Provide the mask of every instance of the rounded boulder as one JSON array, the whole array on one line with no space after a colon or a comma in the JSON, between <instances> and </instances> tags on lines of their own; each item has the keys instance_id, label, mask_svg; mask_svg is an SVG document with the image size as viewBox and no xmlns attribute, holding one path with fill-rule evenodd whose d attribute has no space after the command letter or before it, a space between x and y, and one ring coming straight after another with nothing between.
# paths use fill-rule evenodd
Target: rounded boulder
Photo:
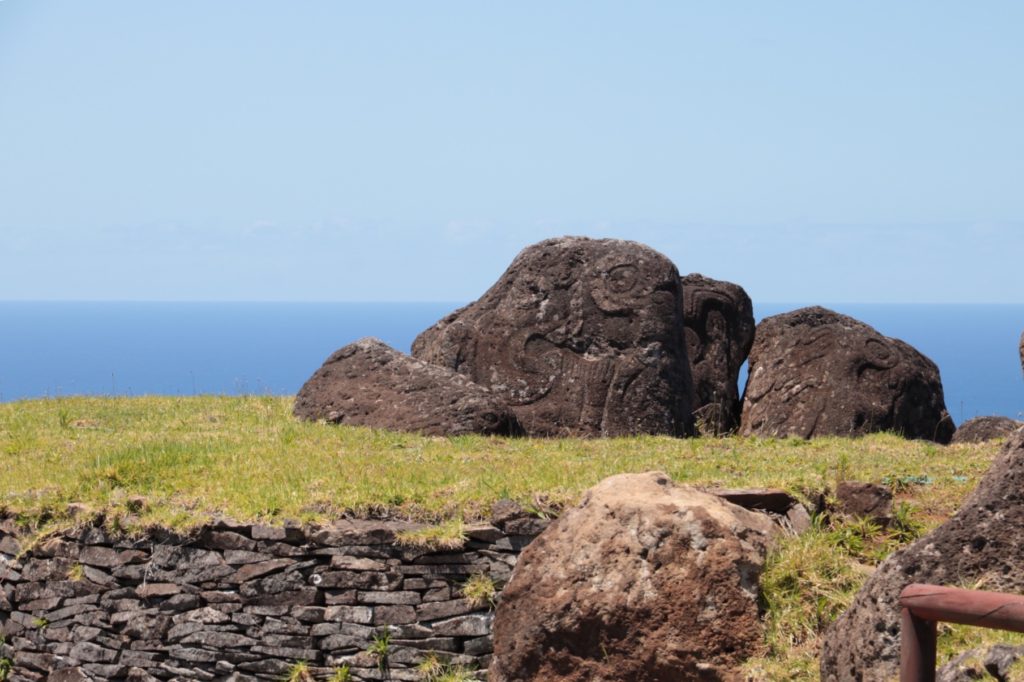
<instances>
[{"instance_id":1,"label":"rounded boulder","mask_svg":"<svg viewBox=\"0 0 1024 682\"><path fill-rule=\"evenodd\" d=\"M742 661L761 650L763 633L758 611L759 578L767 551L778 530L768 516L738 507L719 497L675 484L661 472L612 476L588 491L579 505L566 511L523 551L498 607L494 624L494 656L489 672L491 682L584 682L594 680L641 682L663 682L687 679L739 680Z\"/></svg>"},{"instance_id":2,"label":"rounded boulder","mask_svg":"<svg viewBox=\"0 0 1024 682\"><path fill-rule=\"evenodd\" d=\"M515 435L521 430L514 416L507 406L489 390L450 370L419 361L393 349L377 339L366 338L344 347L333 353L302 387L296 397L293 413L301 419L413 432L429 435L456 435L472 433L504 435Z\"/></svg>"},{"instance_id":3,"label":"rounded boulder","mask_svg":"<svg viewBox=\"0 0 1024 682\"><path fill-rule=\"evenodd\" d=\"M931 360L903 341L887 337L862 322L819 306L765 318L757 327L749 361L749 375L744 395L740 430L742 434L775 437L855 436L891 430L908 438L948 443L956 429L944 403L943 389L938 368Z\"/></svg>"}]
</instances>

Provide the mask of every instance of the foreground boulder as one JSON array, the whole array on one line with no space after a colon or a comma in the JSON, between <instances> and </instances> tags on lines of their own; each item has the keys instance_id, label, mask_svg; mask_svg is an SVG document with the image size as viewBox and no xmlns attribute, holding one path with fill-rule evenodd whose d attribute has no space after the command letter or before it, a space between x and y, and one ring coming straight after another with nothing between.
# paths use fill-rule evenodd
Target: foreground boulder
<instances>
[{"instance_id":1,"label":"foreground boulder","mask_svg":"<svg viewBox=\"0 0 1024 682\"><path fill-rule=\"evenodd\" d=\"M721 435L732 431L739 425L740 403L737 384L740 368L747 358L754 339L755 323L751 300L742 287L733 283L711 279L699 274L691 274L682 278L683 298L683 313L688 360L690 364L694 395L693 411L698 431L710 435Z\"/></svg>"},{"instance_id":2,"label":"foreground boulder","mask_svg":"<svg viewBox=\"0 0 1024 682\"><path fill-rule=\"evenodd\" d=\"M367 338L346 346L332 354L302 387L296 397L294 413L298 418L423 433L427 435L456 435L469 433L511 435L521 431L514 416L505 404L488 390L449 370L418 361L391 348L377 339Z\"/></svg>"},{"instance_id":3,"label":"foreground boulder","mask_svg":"<svg viewBox=\"0 0 1024 682\"><path fill-rule=\"evenodd\" d=\"M689 431L691 387L683 340L681 289L677 269L667 258L640 243L568 237L541 242L522 251L499 280L477 301L445 317L415 340L412 353L416 358L454 370L487 387L509 404L530 436L611 436L645 433L684 435Z\"/></svg>"},{"instance_id":4,"label":"foreground boulder","mask_svg":"<svg viewBox=\"0 0 1024 682\"><path fill-rule=\"evenodd\" d=\"M956 429L946 410L939 370L933 362L905 342L883 336L865 323L821 307L811 307L767 318L758 325L749 359L750 371L742 405L741 431L744 435L813 437L826 435L853 436L882 431L894 431L908 438L948 443Z\"/></svg>"},{"instance_id":5,"label":"foreground boulder","mask_svg":"<svg viewBox=\"0 0 1024 682\"><path fill-rule=\"evenodd\" d=\"M494 630L495 653L489 672L491 682L584 682L592 680L642 682L739 679L738 666L762 646L762 627L758 613L759 579L767 549L777 530L767 516L743 509L715 496L675 484L663 473L613 475L587 492L579 505L563 513L522 554L497 609Z\"/></svg>"},{"instance_id":6,"label":"foreground boulder","mask_svg":"<svg viewBox=\"0 0 1024 682\"><path fill-rule=\"evenodd\" d=\"M979 443L991 440L1007 438L1015 431L1024 426L1024 422L1001 416L985 416L971 419L958 427L952 439L952 443L956 444L963 443Z\"/></svg>"},{"instance_id":7,"label":"foreground boulder","mask_svg":"<svg viewBox=\"0 0 1024 682\"><path fill-rule=\"evenodd\" d=\"M1024 592L1024 433L1018 432L1013 435L979 485L955 516L932 532L882 562L857 595L849 609L826 631L821 659L821 679L827 682L888 680L898 673L900 628L898 594L908 584L917 582L960 587L983 582L985 590L1016 593Z\"/></svg>"}]
</instances>

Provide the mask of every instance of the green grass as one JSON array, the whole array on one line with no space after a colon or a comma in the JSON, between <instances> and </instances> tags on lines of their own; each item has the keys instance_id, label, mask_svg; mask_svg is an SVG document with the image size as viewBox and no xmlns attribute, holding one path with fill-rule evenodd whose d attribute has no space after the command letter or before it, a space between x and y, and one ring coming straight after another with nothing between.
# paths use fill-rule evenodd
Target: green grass
<instances>
[{"instance_id":1,"label":"green grass","mask_svg":"<svg viewBox=\"0 0 1024 682\"><path fill-rule=\"evenodd\" d=\"M577 500L581 492L610 474L660 469L678 481L704 485L780 487L800 495L834 485L837 476L873 481L931 479L930 486L908 486L924 517L946 517L976 482L998 448L994 446L943 447L882 434L856 440L828 438L814 440L718 438L514 439L467 436L441 438L295 421L291 416L291 399L271 397L134 398L70 398L0 403L0 506L27 519L62 519L73 502L139 523L189 528L219 513L239 520L277 520L320 521L351 513L433 521L460 519L469 522L486 517L491 503L502 498L514 498L539 513Z\"/></svg>"},{"instance_id":2,"label":"green grass","mask_svg":"<svg viewBox=\"0 0 1024 682\"><path fill-rule=\"evenodd\" d=\"M752 679L816 680L820 633L845 607L874 566L895 548L948 518L972 490L998 450L997 444L943 446L881 434L858 439L822 438L810 442L797 439L635 437L612 439L517 439L478 437L433 438L368 429L299 422L291 417L291 399L272 397L66 398L0 404L0 508L40 532L81 521L83 514L102 513L112 528L130 531L157 524L185 531L221 514L237 520L321 522L349 513L426 521L437 526L406 538L406 542L461 544L463 524L486 518L492 502L511 497L538 515L552 514L603 478L616 473L663 470L679 483L725 487L779 487L805 500L845 479L887 483L897 494L899 522L886 532L862 521L841 520L780 544L769 558L764 579L767 630L764 655L747 665ZM1007 638L1005 633L965 632L953 629L942 639L945 655L966 650L973 642ZM387 642L376 642L385 662Z\"/></svg>"}]
</instances>

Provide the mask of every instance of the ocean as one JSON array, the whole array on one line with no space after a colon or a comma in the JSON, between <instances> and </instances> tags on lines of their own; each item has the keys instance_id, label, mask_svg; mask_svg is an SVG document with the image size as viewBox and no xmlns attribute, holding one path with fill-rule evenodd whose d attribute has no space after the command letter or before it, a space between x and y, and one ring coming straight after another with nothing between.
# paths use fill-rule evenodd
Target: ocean
<instances>
[{"instance_id":1,"label":"ocean","mask_svg":"<svg viewBox=\"0 0 1024 682\"><path fill-rule=\"evenodd\" d=\"M87 394L94 395L294 394L310 374L336 349L364 336L375 336L406 353L419 332L461 304L457 303L153 303L113 302L0 302L0 401ZM1017 347L1024 320L1024 305L983 305L837 304L826 306L870 324L884 334L905 340L932 359L941 369L947 407L957 424L976 415L1001 415L1018 418L1024 415L1024 387ZM797 308L803 304L765 304L754 306L757 319Z\"/></svg>"}]
</instances>

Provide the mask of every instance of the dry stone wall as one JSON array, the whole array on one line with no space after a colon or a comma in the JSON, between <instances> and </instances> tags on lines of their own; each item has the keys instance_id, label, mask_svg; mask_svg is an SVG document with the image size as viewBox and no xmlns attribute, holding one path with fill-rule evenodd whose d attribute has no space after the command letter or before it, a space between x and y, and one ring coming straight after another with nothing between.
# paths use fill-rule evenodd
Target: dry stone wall
<instances>
[{"instance_id":1,"label":"dry stone wall","mask_svg":"<svg viewBox=\"0 0 1024 682\"><path fill-rule=\"evenodd\" d=\"M0 521L0 664L9 666L9 681L64 680L281 680L301 661L307 663L313 679L328 679L338 667L348 665L355 680L421 680L416 667L432 651L452 664L485 671L490 663L492 608L466 600L460 588L472 574L488 575L500 587L508 581L520 551L545 527L546 521L506 511L493 523L467 528L467 541L459 551L413 549L396 542L396 533L416 527L405 523L351 520L323 527L263 526L218 522L187 538L158 532L142 539L113 536L95 525L53 537L30 548L22 547L13 521ZM387 670L366 650L387 632Z\"/></svg>"}]
</instances>

